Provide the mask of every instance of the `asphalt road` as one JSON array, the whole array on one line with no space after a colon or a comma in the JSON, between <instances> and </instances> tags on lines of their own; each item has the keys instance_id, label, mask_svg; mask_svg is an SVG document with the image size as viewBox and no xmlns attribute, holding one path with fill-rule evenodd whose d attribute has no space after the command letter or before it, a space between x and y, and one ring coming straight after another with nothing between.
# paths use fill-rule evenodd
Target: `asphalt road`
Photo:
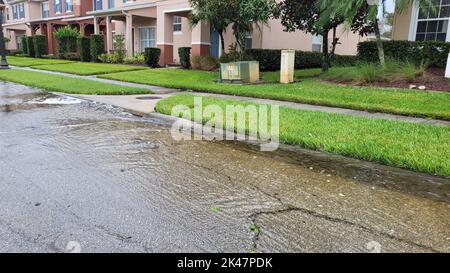
<instances>
[{"instance_id":1,"label":"asphalt road","mask_svg":"<svg viewBox=\"0 0 450 273\"><path fill-rule=\"evenodd\" d=\"M368 163L299 150L287 152L263 153L251 146L233 142L221 143L202 141L175 142L171 137L168 126L162 120L135 117L118 109L95 103L54 98L23 86L0 82L0 252L7 252L252 252L450 252L450 229L449 180Z\"/></svg>"}]
</instances>

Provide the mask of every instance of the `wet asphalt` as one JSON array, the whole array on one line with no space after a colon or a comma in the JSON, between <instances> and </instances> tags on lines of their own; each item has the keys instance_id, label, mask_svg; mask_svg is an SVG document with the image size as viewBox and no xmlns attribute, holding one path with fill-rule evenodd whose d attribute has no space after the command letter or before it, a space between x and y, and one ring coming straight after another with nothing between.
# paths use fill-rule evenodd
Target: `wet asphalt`
<instances>
[{"instance_id":1,"label":"wet asphalt","mask_svg":"<svg viewBox=\"0 0 450 273\"><path fill-rule=\"evenodd\" d=\"M171 139L169 122L161 118L137 117L112 106L45 94L38 90L10 83L0 82L0 252L143 252L425 252L450 252L450 221L449 180L355 160L292 148L272 153L263 153L251 144L233 142L187 141L178 142Z\"/></svg>"}]
</instances>

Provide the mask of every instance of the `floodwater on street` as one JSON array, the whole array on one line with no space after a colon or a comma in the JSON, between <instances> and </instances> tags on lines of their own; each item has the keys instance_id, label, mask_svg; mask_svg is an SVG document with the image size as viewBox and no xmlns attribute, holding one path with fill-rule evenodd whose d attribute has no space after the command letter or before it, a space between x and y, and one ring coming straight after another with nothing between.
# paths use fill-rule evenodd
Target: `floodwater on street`
<instances>
[{"instance_id":1,"label":"floodwater on street","mask_svg":"<svg viewBox=\"0 0 450 273\"><path fill-rule=\"evenodd\" d=\"M137 117L111 106L43 93L39 90L11 83L0 82L0 251L5 252L69 252L74 246L82 252L380 252L450 252L450 223L449 180L366 162L292 148L270 153L261 152L252 145L238 142L174 141L170 134L170 123L162 119Z\"/></svg>"}]
</instances>

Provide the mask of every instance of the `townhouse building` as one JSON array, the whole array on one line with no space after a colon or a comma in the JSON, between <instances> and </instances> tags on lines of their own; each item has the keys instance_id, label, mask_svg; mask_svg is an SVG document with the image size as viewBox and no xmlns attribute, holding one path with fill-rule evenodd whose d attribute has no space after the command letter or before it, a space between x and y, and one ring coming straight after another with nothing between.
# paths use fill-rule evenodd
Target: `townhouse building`
<instances>
[{"instance_id":1,"label":"townhouse building","mask_svg":"<svg viewBox=\"0 0 450 273\"><path fill-rule=\"evenodd\" d=\"M24 35L31 35L35 33L47 35L49 43L49 53L55 53L56 49L52 31L63 25L71 25L79 29L82 35L88 36L93 33L98 34L102 32L105 36L105 48L108 52L113 50L113 36L117 34L124 34L127 53L130 56L143 51L147 47L157 47L161 49L161 56L160 61L162 65L175 63L179 63L178 52L178 47L192 47L192 55L211 55L218 58L221 54L221 42L218 34L211 30L209 24L202 23L194 27L189 26L188 17L193 12L188 0L7 0L8 15L5 19L5 32L10 41L7 45L8 50L20 50L20 37ZM246 47L251 48L283 49L287 48L308 51L322 51L322 38L298 31L289 33L283 31L283 27L279 20L271 20L268 25L256 29L247 36ZM337 46L336 53L344 55L355 55L357 50L357 44L367 39L340 28L337 32L341 43ZM225 49L235 42L232 30L228 29L225 34Z\"/></svg>"}]
</instances>

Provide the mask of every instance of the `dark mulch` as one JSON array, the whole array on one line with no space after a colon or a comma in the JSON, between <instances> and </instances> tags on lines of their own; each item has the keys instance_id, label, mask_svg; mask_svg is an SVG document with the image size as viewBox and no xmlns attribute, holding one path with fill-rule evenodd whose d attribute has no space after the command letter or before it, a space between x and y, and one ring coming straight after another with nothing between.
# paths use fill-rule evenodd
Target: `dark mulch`
<instances>
[{"instance_id":1,"label":"dark mulch","mask_svg":"<svg viewBox=\"0 0 450 273\"><path fill-rule=\"evenodd\" d=\"M362 84L362 86L374 86L381 87L402 88L409 89L410 85L417 85L416 91L419 86L425 86L426 90L439 91L443 91L450 92L450 79L445 78L445 70L438 68L429 68L424 75L418 78L413 82L409 82L403 79L399 79L390 81L376 82L369 84Z\"/></svg>"}]
</instances>

